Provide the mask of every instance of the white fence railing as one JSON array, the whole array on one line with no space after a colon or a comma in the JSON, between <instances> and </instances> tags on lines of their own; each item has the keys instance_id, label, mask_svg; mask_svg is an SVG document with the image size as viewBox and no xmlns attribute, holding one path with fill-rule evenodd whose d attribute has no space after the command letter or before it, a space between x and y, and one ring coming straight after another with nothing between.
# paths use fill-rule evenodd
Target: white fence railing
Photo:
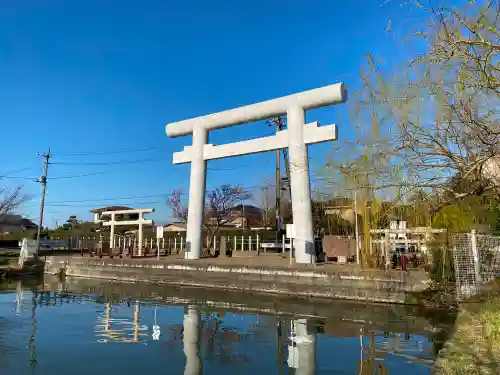
<instances>
[{"instance_id":1,"label":"white fence railing","mask_svg":"<svg viewBox=\"0 0 500 375\"><path fill-rule=\"evenodd\" d=\"M227 244L225 248L233 251L252 252L274 250L286 250L290 248L290 241L284 237L279 241L271 240L263 240L258 234L247 236L243 235L227 236L215 236L211 245L211 250L221 249L221 242L224 237ZM41 250L64 251L95 248L100 240L100 236L83 236L62 240L58 239L54 240L41 240L40 247ZM181 252L185 250L186 242L185 236L180 235L178 236L170 236L158 239L150 237L143 239L142 249L168 249L172 252ZM127 247L138 248L137 238L133 236L124 236L116 235L114 242L116 247ZM209 246L209 239L205 238L205 246ZM110 241L106 237L103 241Z\"/></svg>"}]
</instances>

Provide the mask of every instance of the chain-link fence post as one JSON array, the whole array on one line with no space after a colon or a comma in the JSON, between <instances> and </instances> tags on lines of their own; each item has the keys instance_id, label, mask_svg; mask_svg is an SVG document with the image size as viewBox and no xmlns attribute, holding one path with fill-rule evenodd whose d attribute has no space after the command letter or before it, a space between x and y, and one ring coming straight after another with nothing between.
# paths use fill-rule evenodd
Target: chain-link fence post
<instances>
[{"instance_id":1,"label":"chain-link fence post","mask_svg":"<svg viewBox=\"0 0 500 375\"><path fill-rule=\"evenodd\" d=\"M482 284L481 270L479 258L479 254L477 246L477 234L475 229L473 229L470 234L471 238L471 246L473 259L474 263L475 279L475 285L477 286L481 284Z\"/></svg>"}]
</instances>

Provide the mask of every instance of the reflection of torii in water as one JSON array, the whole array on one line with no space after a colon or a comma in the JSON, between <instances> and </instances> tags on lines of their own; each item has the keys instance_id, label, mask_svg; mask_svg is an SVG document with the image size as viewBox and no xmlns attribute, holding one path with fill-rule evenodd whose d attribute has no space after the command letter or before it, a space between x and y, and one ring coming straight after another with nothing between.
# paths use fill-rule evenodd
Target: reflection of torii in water
<instances>
[{"instance_id":1,"label":"reflection of torii in water","mask_svg":"<svg viewBox=\"0 0 500 375\"><path fill-rule=\"evenodd\" d=\"M370 337L368 350L369 354L369 358L364 358L363 354L364 352L363 333L363 329L360 329L360 337L361 357L359 361L358 372L359 375L370 375L374 374L379 375L387 375L388 373L383 363L378 362L384 360L376 357L377 352L375 338L375 333L373 332L370 333Z\"/></svg>"},{"instance_id":2,"label":"reflection of torii in water","mask_svg":"<svg viewBox=\"0 0 500 375\"><path fill-rule=\"evenodd\" d=\"M141 342L141 336L144 336L143 331L147 331L147 326L140 326L140 305L139 300L135 302L134 312L132 322L128 319L118 319L112 318L112 303L108 301L106 307L104 316L99 318L95 331L98 337L100 337L97 342L105 343L109 341L122 342ZM113 323L121 325L120 328L113 329L112 326ZM132 325L132 337L126 337L131 335L126 331L130 331L129 327L126 327Z\"/></svg>"},{"instance_id":3,"label":"reflection of torii in water","mask_svg":"<svg viewBox=\"0 0 500 375\"><path fill-rule=\"evenodd\" d=\"M203 370L202 362L200 353L201 319L200 310L198 306L188 306L187 310L184 315L183 330L183 337L184 351L186 358L186 364L184 374L187 375L201 375Z\"/></svg>"},{"instance_id":4,"label":"reflection of torii in water","mask_svg":"<svg viewBox=\"0 0 500 375\"><path fill-rule=\"evenodd\" d=\"M221 329L222 322L218 320L223 317L223 311L215 315L205 315L206 319L202 319L203 314L200 306L193 304L189 304L185 307L183 325L170 325L170 331L169 338L165 343L168 345L174 344L176 348L182 339L183 348L186 359L185 375L201 375L203 371L203 361L200 351L201 345L205 349L203 353L205 357L215 356L219 361L226 356L232 361L249 359L244 355L232 355L231 348L232 343L241 342L244 338L246 334L253 334L251 333L241 334L235 331L234 327L225 326ZM230 354L221 352L211 353L210 347L216 340L219 341L218 345L221 350L228 350ZM251 332L257 332L255 329Z\"/></svg>"},{"instance_id":5,"label":"reflection of torii in water","mask_svg":"<svg viewBox=\"0 0 500 375\"><path fill-rule=\"evenodd\" d=\"M291 344L288 348L288 358L287 362L290 369L295 369L295 374L300 375L314 375L316 372L316 337L315 333L310 333L308 327L308 319L293 319L291 322L291 334L290 338Z\"/></svg>"}]
</instances>

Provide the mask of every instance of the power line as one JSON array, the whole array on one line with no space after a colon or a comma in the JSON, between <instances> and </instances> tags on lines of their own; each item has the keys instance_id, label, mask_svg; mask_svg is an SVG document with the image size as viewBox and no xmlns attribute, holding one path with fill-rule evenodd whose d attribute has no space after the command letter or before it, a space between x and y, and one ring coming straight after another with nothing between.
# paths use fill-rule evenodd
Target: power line
<instances>
[{"instance_id":1,"label":"power line","mask_svg":"<svg viewBox=\"0 0 500 375\"><path fill-rule=\"evenodd\" d=\"M21 179L30 180L34 180L37 179L33 177L17 176L0 176L0 179Z\"/></svg>"},{"instance_id":2,"label":"power line","mask_svg":"<svg viewBox=\"0 0 500 375\"><path fill-rule=\"evenodd\" d=\"M74 206L70 203L79 203L86 202L90 204L97 204L102 203L108 201L116 201L131 200L152 198L163 197L168 198L170 195L170 193L162 193L158 194L139 196L117 197L96 198L86 199L67 200L63 200L47 202L46 206L56 207L59 206ZM257 189L273 187L275 185L252 185L252 186L243 187L249 191ZM188 195L188 192L180 192L180 195ZM24 207L29 207L34 205L24 205Z\"/></svg>"},{"instance_id":3,"label":"power line","mask_svg":"<svg viewBox=\"0 0 500 375\"><path fill-rule=\"evenodd\" d=\"M9 172L4 172L4 174L0 174L0 178L8 177L6 176L8 175L17 173L21 173L30 170L35 169L35 167L27 167L19 169L8 171Z\"/></svg>"},{"instance_id":4,"label":"power line","mask_svg":"<svg viewBox=\"0 0 500 375\"><path fill-rule=\"evenodd\" d=\"M150 195L140 196L118 197L114 198L114 197L101 198L93 199L66 200L56 201L50 202L50 204L57 203L68 203L91 202L98 203L103 201L124 200L143 199L161 197L166 196L164 197L171 195L168 193L165 193L161 194ZM185 193L181 193L181 195L187 194Z\"/></svg>"},{"instance_id":5,"label":"power line","mask_svg":"<svg viewBox=\"0 0 500 375\"><path fill-rule=\"evenodd\" d=\"M76 175L59 176L47 178L47 180L69 179L76 178L87 177L105 174L106 172L94 172L96 173L92 173ZM34 177L20 176L0 176L0 180L1 178L10 179L17 179L32 180L36 180L38 179Z\"/></svg>"},{"instance_id":6,"label":"power line","mask_svg":"<svg viewBox=\"0 0 500 375\"><path fill-rule=\"evenodd\" d=\"M53 204L47 203L46 206L49 207L72 207L70 208L76 207L89 207L95 204L91 203L83 204ZM140 205L155 204L164 203L167 201L163 200L155 200L157 201L138 202L134 202L133 205L135 206ZM117 203L112 205L119 205L119 200L117 200Z\"/></svg>"},{"instance_id":7,"label":"power line","mask_svg":"<svg viewBox=\"0 0 500 375\"><path fill-rule=\"evenodd\" d=\"M63 153L56 153L52 155L61 156L80 156L103 155L107 155L125 153L131 153L147 151L153 150L157 150L161 148L160 146L152 146L148 147L131 149L121 149L104 151L92 152L85 152Z\"/></svg>"},{"instance_id":8,"label":"power line","mask_svg":"<svg viewBox=\"0 0 500 375\"><path fill-rule=\"evenodd\" d=\"M75 175L61 176L49 178L49 180L68 179L86 177L100 175L107 173L105 172L98 172L94 173L84 174L79 175Z\"/></svg>"},{"instance_id":9,"label":"power line","mask_svg":"<svg viewBox=\"0 0 500 375\"><path fill-rule=\"evenodd\" d=\"M130 160L113 161L101 162L58 162L52 163L50 164L65 165L70 165L75 166L82 165L80 166L91 165L113 165L134 164L143 163L151 161L171 159L171 156L163 156L161 157L153 157L144 159Z\"/></svg>"}]
</instances>

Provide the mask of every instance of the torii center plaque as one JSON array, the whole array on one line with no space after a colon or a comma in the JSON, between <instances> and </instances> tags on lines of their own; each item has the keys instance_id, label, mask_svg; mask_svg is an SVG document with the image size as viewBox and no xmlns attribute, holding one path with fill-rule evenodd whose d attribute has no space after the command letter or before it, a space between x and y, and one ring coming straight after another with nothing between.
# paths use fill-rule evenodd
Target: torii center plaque
<instances>
[{"instance_id":1,"label":"torii center plaque","mask_svg":"<svg viewBox=\"0 0 500 375\"><path fill-rule=\"evenodd\" d=\"M312 264L316 260L313 234L308 159L307 145L337 139L337 130L335 125L320 126L317 122L305 124L305 110L346 102L347 92L343 82L320 88L221 112L168 124L165 131L169 137L178 137L192 134L192 145L185 147L183 151L173 153L173 164L191 163L187 231L185 259L199 259L202 253L203 241L203 217L205 201L206 175L206 161L209 160L275 150L288 147L289 155L293 221L295 230L294 246L296 263ZM221 145L207 144L208 131L275 117L287 115L287 128L272 136Z\"/></svg>"}]
</instances>

